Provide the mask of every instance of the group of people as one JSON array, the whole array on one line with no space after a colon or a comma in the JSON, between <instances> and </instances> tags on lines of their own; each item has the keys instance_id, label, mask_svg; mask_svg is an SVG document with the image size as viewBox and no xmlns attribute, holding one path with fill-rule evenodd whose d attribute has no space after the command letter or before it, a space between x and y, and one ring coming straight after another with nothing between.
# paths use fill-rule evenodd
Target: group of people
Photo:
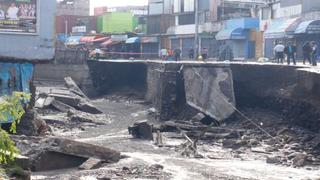
<instances>
[{"instance_id":1,"label":"group of people","mask_svg":"<svg viewBox=\"0 0 320 180\"><path fill-rule=\"evenodd\" d=\"M170 49L162 48L159 54L162 60L171 60L180 61L181 59L181 55L182 51L179 49L178 48L174 50ZM197 58L201 60L206 60L208 57L208 49L206 48L202 48L201 53L201 55ZM188 56L190 60L196 59L195 58L195 50L192 48L191 47L188 51Z\"/></svg>"},{"instance_id":2,"label":"group of people","mask_svg":"<svg viewBox=\"0 0 320 180\"><path fill-rule=\"evenodd\" d=\"M281 42L277 42L276 47L275 45L274 50L275 60L276 60L278 64L283 64L285 57L286 55L288 65L290 65L292 60L294 65L296 65L296 61L297 47L290 41L285 45L280 41ZM307 63L306 62L307 59L309 63L309 64L313 66L317 66L317 53L318 49L317 45L315 41L309 41L305 43L302 48L303 56L303 64Z\"/></svg>"},{"instance_id":3,"label":"group of people","mask_svg":"<svg viewBox=\"0 0 320 180\"><path fill-rule=\"evenodd\" d=\"M179 49L173 49L175 50L170 49L162 48L160 51L159 55L163 61L169 60L170 61L180 61L181 59L181 50Z\"/></svg>"}]
</instances>

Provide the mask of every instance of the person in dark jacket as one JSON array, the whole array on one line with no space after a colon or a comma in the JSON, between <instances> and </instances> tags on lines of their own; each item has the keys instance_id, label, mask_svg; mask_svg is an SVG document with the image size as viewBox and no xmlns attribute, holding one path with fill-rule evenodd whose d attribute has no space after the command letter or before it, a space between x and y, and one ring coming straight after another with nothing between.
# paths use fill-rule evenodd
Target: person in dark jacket
<instances>
[{"instance_id":1,"label":"person in dark jacket","mask_svg":"<svg viewBox=\"0 0 320 180\"><path fill-rule=\"evenodd\" d=\"M181 50L177 48L177 49L174 50L174 53L175 61L180 61L181 59Z\"/></svg>"},{"instance_id":2,"label":"person in dark jacket","mask_svg":"<svg viewBox=\"0 0 320 180\"><path fill-rule=\"evenodd\" d=\"M194 54L195 52L193 48L190 48L188 52L189 58L191 60L195 59L194 58Z\"/></svg>"},{"instance_id":3,"label":"person in dark jacket","mask_svg":"<svg viewBox=\"0 0 320 180\"><path fill-rule=\"evenodd\" d=\"M287 57L287 62L289 66L291 62L291 58L294 65L296 65L296 47L292 42L288 42L286 48L285 46L285 51L284 51Z\"/></svg>"},{"instance_id":4,"label":"person in dark jacket","mask_svg":"<svg viewBox=\"0 0 320 180\"><path fill-rule=\"evenodd\" d=\"M208 58L208 49L207 48L203 48L201 51L201 54L204 61Z\"/></svg>"},{"instance_id":5,"label":"person in dark jacket","mask_svg":"<svg viewBox=\"0 0 320 180\"><path fill-rule=\"evenodd\" d=\"M304 57L303 62L304 65L307 59L310 65L312 64L311 60L311 56L312 52L311 42L307 41L303 46L302 51L303 49L303 59Z\"/></svg>"}]
</instances>

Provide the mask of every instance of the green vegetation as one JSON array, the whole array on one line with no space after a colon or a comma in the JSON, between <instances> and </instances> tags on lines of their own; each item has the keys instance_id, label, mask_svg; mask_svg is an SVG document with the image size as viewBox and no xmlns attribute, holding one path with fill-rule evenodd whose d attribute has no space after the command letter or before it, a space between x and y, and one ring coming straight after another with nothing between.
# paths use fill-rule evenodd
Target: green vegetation
<instances>
[{"instance_id":1,"label":"green vegetation","mask_svg":"<svg viewBox=\"0 0 320 180\"><path fill-rule=\"evenodd\" d=\"M10 128L10 132L12 133L16 133L16 127L17 125L20 121L25 112L23 105L24 104L30 100L31 96L30 94L20 93L21 92L16 92L11 96L7 96L1 97L0 102L0 122L7 122L12 121L12 123ZM0 127L0 164L6 164L14 159L14 155L18 153L18 151L14 143L10 138L8 133Z\"/></svg>"}]
</instances>

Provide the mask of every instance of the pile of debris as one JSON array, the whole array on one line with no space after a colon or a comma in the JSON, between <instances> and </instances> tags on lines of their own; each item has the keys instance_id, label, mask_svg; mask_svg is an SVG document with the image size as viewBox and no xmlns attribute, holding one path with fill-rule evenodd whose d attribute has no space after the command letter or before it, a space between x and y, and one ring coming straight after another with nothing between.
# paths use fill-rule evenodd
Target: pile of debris
<instances>
[{"instance_id":1,"label":"pile of debris","mask_svg":"<svg viewBox=\"0 0 320 180\"><path fill-rule=\"evenodd\" d=\"M186 142L180 145L177 149L182 155L198 157L204 157L203 153L209 158L214 157L206 153L202 145L208 146L209 145L217 147L218 146L230 150L230 153L244 160L265 159L267 163L296 167L310 166L313 167L319 167L320 163L320 134L313 132L295 125L283 119L281 115L273 112L261 109L243 109L243 113L247 115L246 119L242 115L236 114L221 124L201 113L198 114L188 121L166 121L159 128L145 122L140 122L129 128L129 132L136 138L140 138L144 139L153 140L153 134L156 134L155 142L158 144L158 138L163 139L158 133L175 132L179 132L180 136L172 135L168 135L172 138L183 138Z\"/></svg>"},{"instance_id":2,"label":"pile of debris","mask_svg":"<svg viewBox=\"0 0 320 180\"><path fill-rule=\"evenodd\" d=\"M43 121L39 124L44 127L39 127L37 131L41 134L42 131L45 131L51 128L64 129L69 128L78 128L84 130L85 125L92 126L101 125L106 124L110 122L110 118L106 116L103 112L91 103L89 99L81 90L71 78L67 77L65 80L65 87L38 87L36 95L35 110L28 113L27 112L27 116L31 114L31 115L35 117L26 117L29 119L41 119ZM30 134L23 133L23 134L30 135ZM47 126L43 124L48 124Z\"/></svg>"}]
</instances>

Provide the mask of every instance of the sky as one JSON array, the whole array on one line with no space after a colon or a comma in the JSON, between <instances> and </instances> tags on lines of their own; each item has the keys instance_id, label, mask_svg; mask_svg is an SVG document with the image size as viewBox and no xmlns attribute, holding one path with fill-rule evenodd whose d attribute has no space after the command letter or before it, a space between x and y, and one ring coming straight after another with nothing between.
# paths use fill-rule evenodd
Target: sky
<instances>
[{"instance_id":1,"label":"sky","mask_svg":"<svg viewBox=\"0 0 320 180\"><path fill-rule=\"evenodd\" d=\"M149 0L91 0L91 5L94 7L99 7L103 6L112 7L122 6L135 5L139 6L140 5L147 5L148 1Z\"/></svg>"}]
</instances>

